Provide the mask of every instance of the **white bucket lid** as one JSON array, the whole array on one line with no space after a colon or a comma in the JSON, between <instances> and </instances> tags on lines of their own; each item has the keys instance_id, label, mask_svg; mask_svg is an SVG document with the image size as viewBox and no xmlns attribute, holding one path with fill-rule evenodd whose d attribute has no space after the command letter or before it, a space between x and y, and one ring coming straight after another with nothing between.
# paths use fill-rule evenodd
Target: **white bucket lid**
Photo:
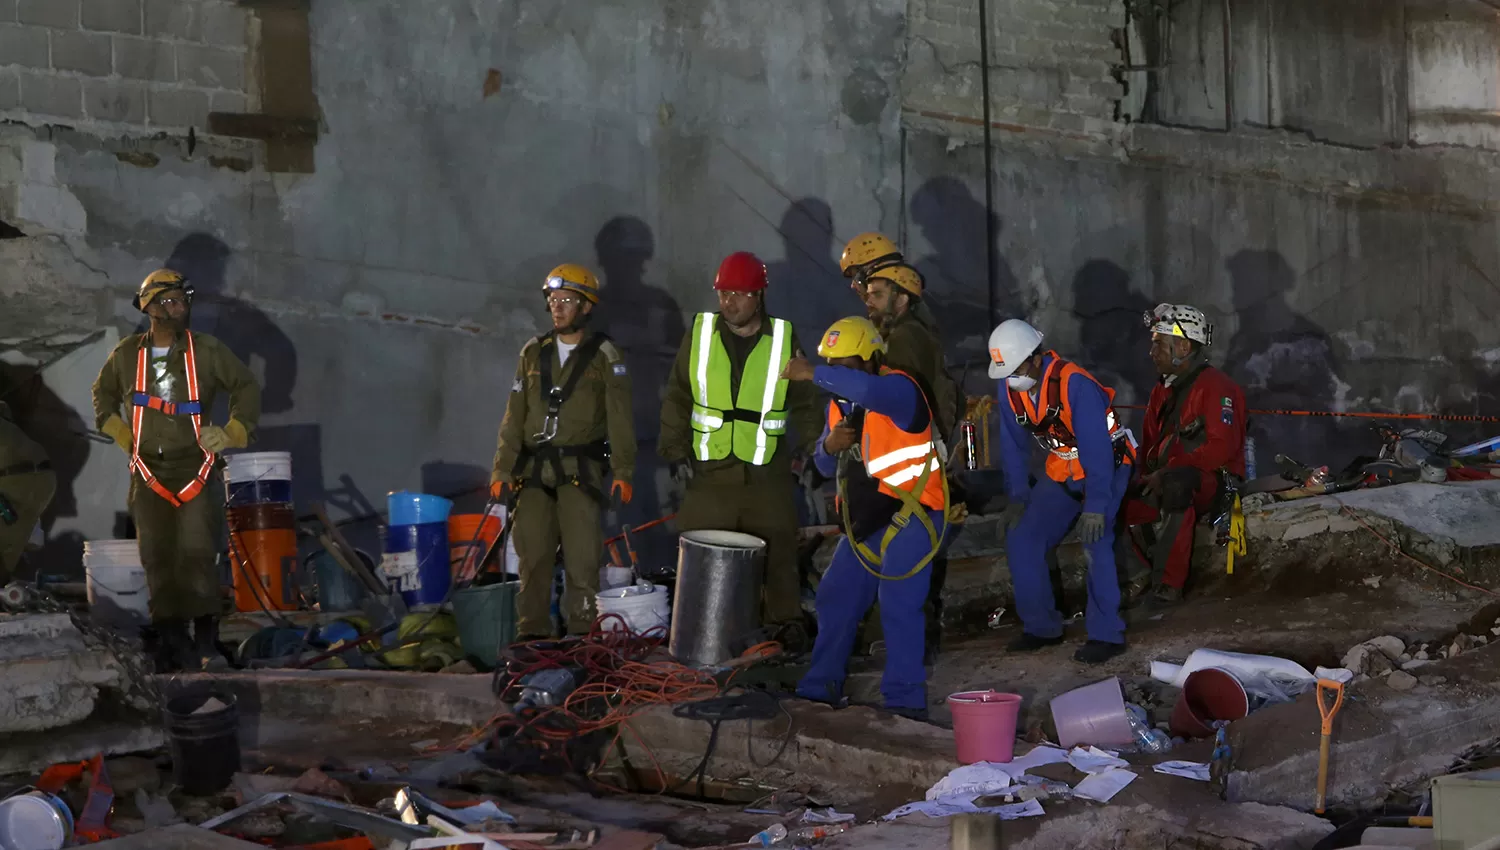
<instances>
[{"instance_id":1,"label":"white bucket lid","mask_svg":"<svg viewBox=\"0 0 1500 850\"><path fill-rule=\"evenodd\" d=\"M27 793L0 800L0 847L22 850L43 850L47 848L62 848L71 839L71 827L51 798L42 796L38 793Z\"/></svg>"},{"instance_id":2,"label":"white bucket lid","mask_svg":"<svg viewBox=\"0 0 1500 850\"><path fill-rule=\"evenodd\" d=\"M111 539L103 540L85 541L84 546L84 554L93 553L106 554L104 553L138 552L139 541L135 539Z\"/></svg>"}]
</instances>

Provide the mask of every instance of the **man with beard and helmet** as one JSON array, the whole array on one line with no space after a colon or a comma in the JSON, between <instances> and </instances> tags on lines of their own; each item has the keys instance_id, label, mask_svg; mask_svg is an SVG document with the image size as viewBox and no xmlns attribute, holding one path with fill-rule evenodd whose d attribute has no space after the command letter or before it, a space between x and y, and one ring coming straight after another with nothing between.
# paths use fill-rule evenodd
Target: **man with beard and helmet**
<instances>
[{"instance_id":1,"label":"man with beard and helmet","mask_svg":"<svg viewBox=\"0 0 1500 850\"><path fill-rule=\"evenodd\" d=\"M1146 560L1153 586L1132 612L1132 617L1150 618L1180 603L1188 576L1196 523L1214 503L1223 475L1245 476L1246 403L1242 389L1225 373L1207 363L1214 328L1203 313L1190 305L1163 304L1144 316L1152 335L1150 357L1161 378L1149 397L1138 461L1138 477L1123 508L1130 544L1128 552Z\"/></svg>"},{"instance_id":2,"label":"man with beard and helmet","mask_svg":"<svg viewBox=\"0 0 1500 850\"><path fill-rule=\"evenodd\" d=\"M793 455L809 456L821 429L815 388L806 383L792 383L781 376L787 363L802 352L790 322L766 315L764 297L768 279L764 264L752 253L736 252L723 259L714 282L720 310L697 314L679 350L666 387L662 409L659 452L686 493L675 520L679 531L714 529L752 534L767 542L762 620L771 628L802 622L800 579L797 558L797 517L792 470Z\"/></svg>"},{"instance_id":3,"label":"man with beard and helmet","mask_svg":"<svg viewBox=\"0 0 1500 850\"><path fill-rule=\"evenodd\" d=\"M932 571L928 568L946 533L947 490L942 459L932 426L934 416L918 380L884 364L885 344L871 320L853 316L834 323L824 335L817 351L829 364L815 368L802 358L793 359L784 373L795 382L810 381L834 395L814 460L826 476L838 475L844 535L817 590L816 609L819 629L809 670L797 686L798 696L837 705L842 702L847 665L861 620L878 598L887 654L881 689L886 710L916 719L927 719L923 608Z\"/></svg>"},{"instance_id":4,"label":"man with beard and helmet","mask_svg":"<svg viewBox=\"0 0 1500 850\"><path fill-rule=\"evenodd\" d=\"M843 276L851 281L851 289L863 300L865 296L864 292L868 277L873 272L885 267L903 262L903 256L893 241L878 232L866 232L856 236L848 242L840 258L840 268Z\"/></svg>"},{"instance_id":5,"label":"man with beard and helmet","mask_svg":"<svg viewBox=\"0 0 1500 850\"><path fill-rule=\"evenodd\" d=\"M1044 336L1025 321L1013 319L1003 322L991 333L989 376L1000 381L1001 451L1010 501L1004 520L1007 555L1023 633L1007 647L1010 652L1034 651L1063 642L1064 621L1053 592L1047 556L1074 527L1088 559L1086 624L1088 640L1073 656L1078 662L1099 664L1125 651L1125 638L1114 549L1115 521L1131 475L1135 449L1132 434L1120 424L1111 406L1114 393L1081 368L1040 347ZM1045 477L1032 486L1028 475L1033 439L1047 451Z\"/></svg>"},{"instance_id":6,"label":"man with beard and helmet","mask_svg":"<svg viewBox=\"0 0 1500 850\"><path fill-rule=\"evenodd\" d=\"M601 513L606 497L621 505L632 501L636 448L631 405L631 387L622 353L606 335L587 329L586 323L599 298L599 284L593 273L578 264L563 264L550 271L542 287L554 329L524 344L499 434L492 470L491 496L505 504L515 497L512 537L519 560L520 585L516 603L519 641L554 636L550 613L551 591L559 544L562 548L567 587L561 604L567 634L587 634L593 623L603 549Z\"/></svg>"},{"instance_id":7,"label":"man with beard and helmet","mask_svg":"<svg viewBox=\"0 0 1500 850\"><path fill-rule=\"evenodd\" d=\"M149 330L123 338L108 358L92 387L96 423L130 458L129 508L137 530L141 561L146 572L158 668L165 671L211 666L221 660L216 645L223 604L216 564L222 545L224 506L220 451L247 447L261 417L261 391L249 369L224 344L212 336L187 330L194 288L181 273L163 268L145 277L133 304L150 318ZM207 421L220 394L228 395L228 421L221 427Z\"/></svg>"}]
</instances>

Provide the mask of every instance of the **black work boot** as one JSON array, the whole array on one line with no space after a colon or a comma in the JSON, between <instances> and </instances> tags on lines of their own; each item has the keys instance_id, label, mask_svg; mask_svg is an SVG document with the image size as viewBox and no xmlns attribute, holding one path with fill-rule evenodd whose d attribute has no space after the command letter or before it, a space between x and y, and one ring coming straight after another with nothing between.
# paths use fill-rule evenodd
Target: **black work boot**
<instances>
[{"instance_id":1,"label":"black work boot","mask_svg":"<svg viewBox=\"0 0 1500 850\"><path fill-rule=\"evenodd\" d=\"M200 670L214 672L229 669L229 661L219 649L219 618L211 615L194 618L194 637L192 657L196 662L195 667Z\"/></svg>"},{"instance_id":2,"label":"black work boot","mask_svg":"<svg viewBox=\"0 0 1500 850\"><path fill-rule=\"evenodd\" d=\"M181 672L184 668L184 660L191 655L191 641L188 631L188 625L185 620L172 618L156 621L152 626L155 633L152 656L156 672L162 674Z\"/></svg>"},{"instance_id":3,"label":"black work boot","mask_svg":"<svg viewBox=\"0 0 1500 850\"><path fill-rule=\"evenodd\" d=\"M1086 664L1101 664L1123 653L1126 648L1125 643L1115 643L1090 639L1074 653L1074 660Z\"/></svg>"},{"instance_id":4,"label":"black work boot","mask_svg":"<svg viewBox=\"0 0 1500 850\"><path fill-rule=\"evenodd\" d=\"M1010 642L1006 648L1006 652L1017 653L1032 652L1045 648L1058 645L1064 641L1061 635L1054 637L1041 637L1023 632L1018 637Z\"/></svg>"}]
</instances>

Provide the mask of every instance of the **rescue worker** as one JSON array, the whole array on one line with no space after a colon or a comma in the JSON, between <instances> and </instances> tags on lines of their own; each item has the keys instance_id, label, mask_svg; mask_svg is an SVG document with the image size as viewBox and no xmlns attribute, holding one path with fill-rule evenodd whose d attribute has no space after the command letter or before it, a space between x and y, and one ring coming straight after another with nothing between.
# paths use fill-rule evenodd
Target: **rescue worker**
<instances>
[{"instance_id":1,"label":"rescue worker","mask_svg":"<svg viewBox=\"0 0 1500 850\"><path fill-rule=\"evenodd\" d=\"M111 353L92 387L96 424L130 456L129 508L137 530L141 561L146 572L158 667L164 671L218 663L217 626L223 603L216 563L223 545L224 503L220 451L248 446L261 416L261 391L249 369L217 338L188 330L194 290L189 280L176 271L161 268L144 278L133 304L150 318L149 330L124 338ZM221 427L207 421L220 394L228 394L228 421Z\"/></svg>"},{"instance_id":2,"label":"rescue worker","mask_svg":"<svg viewBox=\"0 0 1500 850\"><path fill-rule=\"evenodd\" d=\"M499 434L492 472L491 496L498 502L513 504L512 536L519 561L520 588L516 599L519 641L555 636L549 608L558 548L561 544L567 586L560 605L568 635L586 634L593 625L603 551L601 516L606 497L623 506L632 500L636 452L629 377L622 353L604 333L587 330L586 323L600 296L596 275L578 264L560 264L549 273L542 286L553 330L524 344Z\"/></svg>"},{"instance_id":3,"label":"rescue worker","mask_svg":"<svg viewBox=\"0 0 1500 850\"><path fill-rule=\"evenodd\" d=\"M796 688L800 697L840 705L847 665L862 618L878 598L887 654L881 689L886 710L925 721L927 704L924 662L925 619L923 611L934 559L946 530L947 491L942 460L935 439L933 410L916 378L885 366L886 344L872 322L856 316L835 322L824 335L817 351L829 364L815 368L799 357L787 365L786 376L795 381L810 381L836 396L828 405L826 424L813 459L825 476L839 476L841 509L845 533L818 588L816 610L819 627L809 670Z\"/></svg>"},{"instance_id":4,"label":"rescue worker","mask_svg":"<svg viewBox=\"0 0 1500 850\"><path fill-rule=\"evenodd\" d=\"M1123 512L1131 550L1150 565L1152 586L1132 615L1153 616L1180 602L1189 572L1196 522L1211 508L1219 492L1222 474L1245 476L1246 401L1242 390L1229 376L1206 362L1214 328L1201 311L1189 305L1160 304L1144 318L1152 334L1150 357L1161 378L1152 392L1146 409L1137 478ZM1137 535L1145 545L1137 546Z\"/></svg>"},{"instance_id":5,"label":"rescue worker","mask_svg":"<svg viewBox=\"0 0 1500 850\"><path fill-rule=\"evenodd\" d=\"M1007 554L1023 633L1007 648L1012 652L1032 651L1063 642L1063 619L1055 600L1046 557L1075 525L1088 558L1086 625L1088 640L1073 657L1083 663L1102 663L1125 649L1124 623L1119 612L1120 594L1113 548L1115 521L1130 478L1134 454L1133 438L1119 423L1111 406L1114 393L1079 367L1040 347L1044 336L1023 320L1004 321L991 333L989 376L1000 380L1001 450L1010 502L1006 510ZM1031 437L1047 449L1046 478L1028 487Z\"/></svg>"},{"instance_id":6,"label":"rescue worker","mask_svg":"<svg viewBox=\"0 0 1500 850\"><path fill-rule=\"evenodd\" d=\"M51 461L43 447L26 435L14 419L8 405L0 400L0 586L11 580L32 533L53 497L57 482Z\"/></svg>"},{"instance_id":7,"label":"rescue worker","mask_svg":"<svg viewBox=\"0 0 1500 850\"><path fill-rule=\"evenodd\" d=\"M764 300L768 280L764 264L753 253L736 252L723 259L714 280L720 311L698 313L679 350L667 383L662 410L659 450L677 483L687 489L675 521L679 531L713 529L749 533L767 544L763 602L763 623L772 628L802 622L800 579L797 558L797 521L792 455L808 456L820 430L816 388L806 383L791 383L782 376L787 363L803 352L790 322L766 315Z\"/></svg>"}]
</instances>

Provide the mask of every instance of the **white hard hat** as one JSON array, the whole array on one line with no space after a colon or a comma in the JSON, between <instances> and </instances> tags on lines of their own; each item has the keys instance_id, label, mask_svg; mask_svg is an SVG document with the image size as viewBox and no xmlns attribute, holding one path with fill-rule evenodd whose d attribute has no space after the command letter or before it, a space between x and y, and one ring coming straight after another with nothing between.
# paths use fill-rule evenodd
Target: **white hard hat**
<instances>
[{"instance_id":1,"label":"white hard hat","mask_svg":"<svg viewBox=\"0 0 1500 850\"><path fill-rule=\"evenodd\" d=\"M1145 316L1145 323L1152 333L1182 338L1207 346L1212 344L1213 326L1202 311L1188 305L1177 305L1162 303Z\"/></svg>"},{"instance_id":2,"label":"white hard hat","mask_svg":"<svg viewBox=\"0 0 1500 850\"><path fill-rule=\"evenodd\" d=\"M1029 324L1019 319L1012 319L1002 322L989 336L989 349L991 361L988 370L989 377L993 379L1004 379L1012 375L1018 367L1040 347L1044 336Z\"/></svg>"}]
</instances>

